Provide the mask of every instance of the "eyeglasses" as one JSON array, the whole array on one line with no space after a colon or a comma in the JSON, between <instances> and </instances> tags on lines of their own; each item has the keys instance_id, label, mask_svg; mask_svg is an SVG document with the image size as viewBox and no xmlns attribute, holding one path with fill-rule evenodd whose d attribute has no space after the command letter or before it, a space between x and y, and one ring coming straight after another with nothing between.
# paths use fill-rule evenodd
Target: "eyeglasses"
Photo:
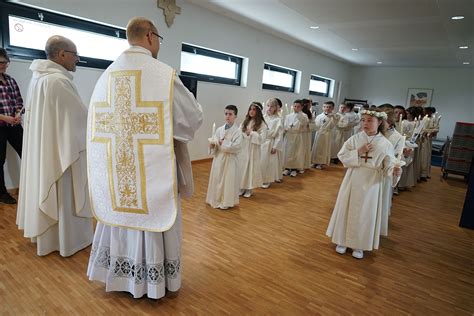
<instances>
[{"instance_id":1,"label":"eyeglasses","mask_svg":"<svg viewBox=\"0 0 474 316\"><path fill-rule=\"evenodd\" d=\"M151 33L155 35L159 38L160 45L161 43L162 45L164 38L158 34L154 32Z\"/></svg>"},{"instance_id":2,"label":"eyeglasses","mask_svg":"<svg viewBox=\"0 0 474 316\"><path fill-rule=\"evenodd\" d=\"M11 62L8 61L0 61L0 65L7 65Z\"/></svg>"},{"instance_id":3,"label":"eyeglasses","mask_svg":"<svg viewBox=\"0 0 474 316\"><path fill-rule=\"evenodd\" d=\"M73 51L65 50L63 51L73 54L79 61L80 59L80 57L77 52Z\"/></svg>"}]
</instances>

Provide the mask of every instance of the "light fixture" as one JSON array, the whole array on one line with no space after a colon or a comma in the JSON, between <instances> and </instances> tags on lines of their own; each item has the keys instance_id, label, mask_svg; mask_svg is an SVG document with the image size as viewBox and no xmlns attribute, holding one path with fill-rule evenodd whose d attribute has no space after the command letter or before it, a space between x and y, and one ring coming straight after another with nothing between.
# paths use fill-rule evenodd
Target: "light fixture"
<instances>
[{"instance_id":1,"label":"light fixture","mask_svg":"<svg viewBox=\"0 0 474 316\"><path fill-rule=\"evenodd\" d=\"M463 62L463 65L469 65L471 63L469 62Z\"/></svg>"},{"instance_id":2,"label":"light fixture","mask_svg":"<svg viewBox=\"0 0 474 316\"><path fill-rule=\"evenodd\" d=\"M352 51L358 51L358 48L352 48Z\"/></svg>"},{"instance_id":3,"label":"light fixture","mask_svg":"<svg viewBox=\"0 0 474 316\"><path fill-rule=\"evenodd\" d=\"M318 29L321 27L317 26L310 26L311 29Z\"/></svg>"},{"instance_id":4,"label":"light fixture","mask_svg":"<svg viewBox=\"0 0 474 316\"><path fill-rule=\"evenodd\" d=\"M460 20L464 19L464 16L452 16L451 19L454 20Z\"/></svg>"},{"instance_id":5,"label":"light fixture","mask_svg":"<svg viewBox=\"0 0 474 316\"><path fill-rule=\"evenodd\" d=\"M377 64L382 64L384 62L380 61L377 61Z\"/></svg>"},{"instance_id":6,"label":"light fixture","mask_svg":"<svg viewBox=\"0 0 474 316\"><path fill-rule=\"evenodd\" d=\"M459 46L459 49L467 49L470 47L466 46Z\"/></svg>"}]
</instances>

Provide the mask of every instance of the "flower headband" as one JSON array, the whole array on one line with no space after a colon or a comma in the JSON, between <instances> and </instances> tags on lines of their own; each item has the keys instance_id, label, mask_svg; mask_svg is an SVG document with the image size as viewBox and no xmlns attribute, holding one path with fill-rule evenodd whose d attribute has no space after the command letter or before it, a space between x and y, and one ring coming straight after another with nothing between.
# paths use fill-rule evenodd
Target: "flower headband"
<instances>
[{"instance_id":1,"label":"flower headband","mask_svg":"<svg viewBox=\"0 0 474 316\"><path fill-rule=\"evenodd\" d=\"M368 110L363 110L359 113L361 113L361 115L368 115L377 117L382 119L387 120L387 114L384 112L380 112Z\"/></svg>"}]
</instances>

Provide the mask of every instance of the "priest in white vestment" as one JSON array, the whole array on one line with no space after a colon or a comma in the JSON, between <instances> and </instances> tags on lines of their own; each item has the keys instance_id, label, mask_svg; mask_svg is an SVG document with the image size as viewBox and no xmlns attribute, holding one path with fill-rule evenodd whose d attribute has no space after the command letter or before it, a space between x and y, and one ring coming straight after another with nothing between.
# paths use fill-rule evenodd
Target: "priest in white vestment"
<instances>
[{"instance_id":1,"label":"priest in white vestment","mask_svg":"<svg viewBox=\"0 0 474 316\"><path fill-rule=\"evenodd\" d=\"M24 230L24 236L37 243L37 254L41 256L58 250L61 256L70 256L91 244L93 235L93 227L87 188L86 151L86 129L87 109L78 94L69 71L75 71L79 59L76 47L72 41L61 36L53 36L47 41L45 50L48 60L34 60L30 66L33 76L29 86L25 108L23 146L23 154L21 165L18 206L16 223L20 229Z\"/></svg>"},{"instance_id":2,"label":"priest in white vestment","mask_svg":"<svg viewBox=\"0 0 474 316\"><path fill-rule=\"evenodd\" d=\"M98 221L94 237L87 273L89 279L104 282L106 291L127 291L137 298L145 296L156 299L163 297L167 291L176 293L181 287L181 220L180 196L191 196L193 189L192 171L186 143L192 140L195 132L202 124L202 109L193 96L183 85L172 68L156 59L162 38L153 22L145 18L134 18L127 24L127 38L131 47L125 51L110 65L99 79L94 90L89 109L87 136L89 182L92 209Z\"/></svg>"}]
</instances>

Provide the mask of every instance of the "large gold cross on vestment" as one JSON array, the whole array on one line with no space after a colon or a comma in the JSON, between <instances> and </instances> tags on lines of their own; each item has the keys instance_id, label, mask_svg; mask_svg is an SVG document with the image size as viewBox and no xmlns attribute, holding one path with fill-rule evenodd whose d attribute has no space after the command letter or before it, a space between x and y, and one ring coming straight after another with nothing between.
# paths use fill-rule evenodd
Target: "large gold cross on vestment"
<instances>
[{"instance_id":1,"label":"large gold cross on vestment","mask_svg":"<svg viewBox=\"0 0 474 316\"><path fill-rule=\"evenodd\" d=\"M137 70L130 71L118 71L110 73L108 81L108 93L106 102L98 102L93 104L92 133L92 141L107 144L107 155L109 186L112 202L112 206L115 211L146 214L148 210L146 198L146 178L144 158L144 145L164 144L164 133L163 102L159 101L141 101L141 71ZM118 197L114 193L118 191Z\"/></svg>"}]
</instances>

